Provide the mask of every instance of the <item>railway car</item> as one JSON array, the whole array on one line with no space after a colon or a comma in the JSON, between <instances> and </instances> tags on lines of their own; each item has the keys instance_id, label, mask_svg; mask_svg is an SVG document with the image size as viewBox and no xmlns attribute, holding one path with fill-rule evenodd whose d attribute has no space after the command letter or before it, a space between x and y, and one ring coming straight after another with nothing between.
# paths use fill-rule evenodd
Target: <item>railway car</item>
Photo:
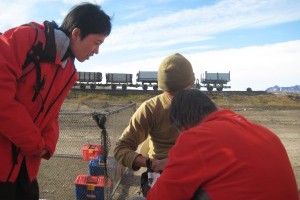
<instances>
[{"instance_id":1,"label":"railway car","mask_svg":"<svg viewBox=\"0 0 300 200\"><path fill-rule=\"evenodd\" d=\"M92 90L96 89L96 85L97 85L101 84L102 80L102 73L100 72L79 72L79 78L76 84L77 85L79 85L80 89L86 89L86 86L89 86Z\"/></svg>"},{"instance_id":2,"label":"railway car","mask_svg":"<svg viewBox=\"0 0 300 200\"><path fill-rule=\"evenodd\" d=\"M112 90L116 90L117 86L121 86L123 91L127 89L127 86L133 86L132 81L133 74L115 73L106 73L106 84L110 84Z\"/></svg>"},{"instance_id":3,"label":"railway car","mask_svg":"<svg viewBox=\"0 0 300 200\"><path fill-rule=\"evenodd\" d=\"M112 90L116 90L119 86L123 90L127 90L128 87L134 87L136 88L141 87L145 91L150 87L152 87L154 91L158 91L158 80L157 82L158 75L158 71L138 71L136 78L136 84L133 83L133 75L125 73L105 73L106 83L102 83L103 79L101 72L79 72L79 79L76 83L76 86L79 86L80 89L86 89L87 86L93 90L98 86L107 87L111 87ZM221 91L225 88L231 88L231 86L226 85L230 80L230 73L208 73L206 70L205 73L201 75L200 79L201 80L197 79L193 87L197 89L201 89L201 87L205 87L208 91L212 91L215 87L217 91Z\"/></svg>"},{"instance_id":4,"label":"railway car","mask_svg":"<svg viewBox=\"0 0 300 200\"><path fill-rule=\"evenodd\" d=\"M200 87L206 87L207 89L207 91L212 91L214 87L218 91L222 91L224 87L225 88L231 88L231 86L229 86L225 85L229 82L230 82L230 72L228 73L208 73L206 70L205 73L201 75L201 83L204 85L200 85L199 83L198 87L200 90Z\"/></svg>"},{"instance_id":5,"label":"railway car","mask_svg":"<svg viewBox=\"0 0 300 200\"><path fill-rule=\"evenodd\" d=\"M138 85L139 82L142 86L143 90L147 90L148 88L148 86L152 86L153 90L158 90L157 80L158 74L158 72L156 71L140 71L137 73L137 77L136 81Z\"/></svg>"}]
</instances>

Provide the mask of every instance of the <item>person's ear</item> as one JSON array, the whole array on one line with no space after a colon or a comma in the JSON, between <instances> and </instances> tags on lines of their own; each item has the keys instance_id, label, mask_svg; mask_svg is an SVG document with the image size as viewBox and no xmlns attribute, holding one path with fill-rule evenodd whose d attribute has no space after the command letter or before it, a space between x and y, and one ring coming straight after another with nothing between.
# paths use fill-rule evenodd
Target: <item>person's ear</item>
<instances>
[{"instance_id":1,"label":"person's ear","mask_svg":"<svg viewBox=\"0 0 300 200\"><path fill-rule=\"evenodd\" d=\"M78 39L82 38L80 36L80 29L78 28L74 28L71 33L71 38L75 40Z\"/></svg>"}]
</instances>

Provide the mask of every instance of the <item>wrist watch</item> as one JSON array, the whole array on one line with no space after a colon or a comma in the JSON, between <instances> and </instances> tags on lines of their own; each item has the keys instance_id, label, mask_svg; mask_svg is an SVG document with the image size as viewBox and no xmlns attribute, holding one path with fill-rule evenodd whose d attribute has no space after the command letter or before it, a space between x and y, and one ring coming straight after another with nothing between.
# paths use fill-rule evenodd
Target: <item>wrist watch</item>
<instances>
[{"instance_id":1,"label":"wrist watch","mask_svg":"<svg viewBox=\"0 0 300 200\"><path fill-rule=\"evenodd\" d=\"M146 165L147 169L152 170L152 162L150 158L147 158L146 161Z\"/></svg>"}]
</instances>

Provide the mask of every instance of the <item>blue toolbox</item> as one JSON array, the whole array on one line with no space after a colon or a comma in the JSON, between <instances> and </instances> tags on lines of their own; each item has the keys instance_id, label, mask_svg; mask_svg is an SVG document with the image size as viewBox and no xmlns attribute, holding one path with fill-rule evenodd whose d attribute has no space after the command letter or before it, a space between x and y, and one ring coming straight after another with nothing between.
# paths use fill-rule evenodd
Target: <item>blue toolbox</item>
<instances>
[{"instance_id":1,"label":"blue toolbox","mask_svg":"<svg viewBox=\"0 0 300 200\"><path fill-rule=\"evenodd\" d=\"M111 180L107 177L105 181L104 176L96 176L82 175L78 175L75 181L75 186L76 200L104 200L105 198L104 188L106 187L110 187L112 184Z\"/></svg>"},{"instance_id":2,"label":"blue toolbox","mask_svg":"<svg viewBox=\"0 0 300 200\"><path fill-rule=\"evenodd\" d=\"M89 163L89 175L94 176L100 176L105 174L105 166L104 159L103 155L99 155L98 158L94 159L91 159Z\"/></svg>"}]
</instances>

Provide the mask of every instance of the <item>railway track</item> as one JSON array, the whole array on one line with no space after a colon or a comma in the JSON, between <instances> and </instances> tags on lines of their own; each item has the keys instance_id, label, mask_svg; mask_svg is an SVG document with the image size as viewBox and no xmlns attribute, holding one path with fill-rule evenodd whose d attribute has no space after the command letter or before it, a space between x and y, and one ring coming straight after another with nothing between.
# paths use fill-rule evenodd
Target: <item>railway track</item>
<instances>
[{"instance_id":1,"label":"railway track","mask_svg":"<svg viewBox=\"0 0 300 200\"><path fill-rule=\"evenodd\" d=\"M132 95L137 94L135 95L142 94L153 94L153 95L162 93L161 89L156 91L152 90L140 90L127 88L127 90L118 89L114 90L108 89L93 89L95 90L89 89L84 89L74 88L73 87L72 92L76 93L89 94L93 93L97 94L102 93L106 94L119 95ZM250 91L203 91L204 93L214 95L257 95L268 94L268 92L264 91L254 91L248 92Z\"/></svg>"}]
</instances>

